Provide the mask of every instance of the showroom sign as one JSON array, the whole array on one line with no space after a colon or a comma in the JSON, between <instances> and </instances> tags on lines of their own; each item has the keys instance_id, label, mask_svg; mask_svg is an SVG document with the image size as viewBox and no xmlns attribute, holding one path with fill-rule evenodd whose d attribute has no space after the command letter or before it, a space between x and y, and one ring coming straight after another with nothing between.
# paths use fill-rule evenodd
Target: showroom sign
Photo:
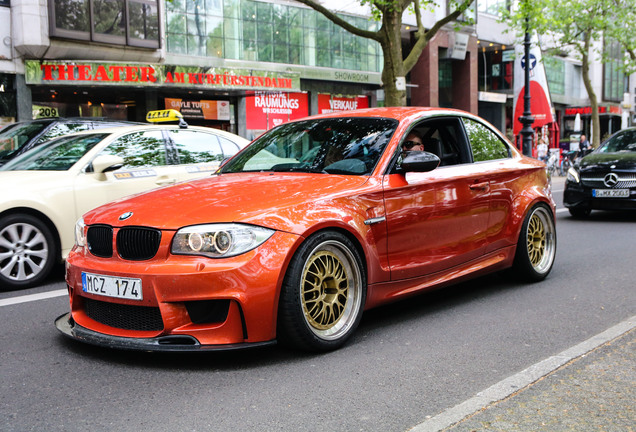
<instances>
[{"instance_id":1,"label":"showroom sign","mask_svg":"<svg viewBox=\"0 0 636 432\"><path fill-rule=\"evenodd\" d=\"M26 60L26 82L31 85L48 84L57 84L76 85L80 84L101 85L123 85L177 87L215 89L213 88L228 89L279 90L298 90L300 86L300 77L298 73L289 72L285 73L250 69L207 68L194 66L177 66L169 65L121 63L42 61Z\"/></svg>"}]
</instances>

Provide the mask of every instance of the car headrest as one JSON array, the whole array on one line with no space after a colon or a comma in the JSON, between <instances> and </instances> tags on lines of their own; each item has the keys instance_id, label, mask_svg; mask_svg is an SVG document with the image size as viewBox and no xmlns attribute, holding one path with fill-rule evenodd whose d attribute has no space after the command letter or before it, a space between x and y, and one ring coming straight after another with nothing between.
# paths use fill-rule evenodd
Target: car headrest
<instances>
[{"instance_id":1,"label":"car headrest","mask_svg":"<svg viewBox=\"0 0 636 432\"><path fill-rule=\"evenodd\" d=\"M441 143L438 139L434 138L425 138L423 139L424 149L426 151L432 153L440 157L442 156L442 148Z\"/></svg>"}]
</instances>

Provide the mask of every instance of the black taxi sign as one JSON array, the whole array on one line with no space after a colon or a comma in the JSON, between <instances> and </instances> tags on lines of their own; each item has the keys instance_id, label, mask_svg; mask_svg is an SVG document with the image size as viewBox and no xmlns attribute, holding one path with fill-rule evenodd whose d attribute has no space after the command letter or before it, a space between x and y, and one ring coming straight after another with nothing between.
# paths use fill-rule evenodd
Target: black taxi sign
<instances>
[{"instance_id":1,"label":"black taxi sign","mask_svg":"<svg viewBox=\"0 0 636 432\"><path fill-rule=\"evenodd\" d=\"M177 121L182 120L183 116L179 111L172 109L166 110L160 110L150 111L147 113L146 120L149 122L160 122Z\"/></svg>"}]
</instances>

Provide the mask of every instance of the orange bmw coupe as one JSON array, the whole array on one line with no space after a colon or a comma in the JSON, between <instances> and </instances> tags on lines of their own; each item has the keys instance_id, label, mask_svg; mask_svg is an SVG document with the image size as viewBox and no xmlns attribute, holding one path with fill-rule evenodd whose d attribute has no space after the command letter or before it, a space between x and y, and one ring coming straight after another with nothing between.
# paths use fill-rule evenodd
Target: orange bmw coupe
<instances>
[{"instance_id":1,"label":"orange bmw coupe","mask_svg":"<svg viewBox=\"0 0 636 432\"><path fill-rule=\"evenodd\" d=\"M555 207L544 163L521 155L493 126L471 114L455 110L409 107L372 109L323 115L280 125L259 137L208 178L178 184L116 201L86 213L76 224L76 243L66 262L66 278L70 299L70 312L56 319L56 326L64 335L83 342L107 347L153 351L187 351L241 348L283 342L304 350L325 351L338 348L352 336L365 310L428 290L504 269L529 281L542 281L552 270L556 252Z\"/></svg>"}]
</instances>

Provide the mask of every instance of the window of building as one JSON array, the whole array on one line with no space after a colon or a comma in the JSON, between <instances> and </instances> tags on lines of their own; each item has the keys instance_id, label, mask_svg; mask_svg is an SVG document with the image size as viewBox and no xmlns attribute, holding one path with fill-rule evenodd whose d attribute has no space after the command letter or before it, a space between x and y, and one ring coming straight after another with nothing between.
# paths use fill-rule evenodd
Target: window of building
<instances>
[{"instance_id":1,"label":"window of building","mask_svg":"<svg viewBox=\"0 0 636 432\"><path fill-rule=\"evenodd\" d=\"M321 14L311 9L249 0L174 0L166 3L167 43L168 52L174 53L252 61L327 67L378 72L382 69L382 54L377 42L356 36L334 24ZM379 23L369 22L366 18L341 15L344 19L361 28L376 30Z\"/></svg>"},{"instance_id":2,"label":"window of building","mask_svg":"<svg viewBox=\"0 0 636 432\"><path fill-rule=\"evenodd\" d=\"M496 49L486 48L487 42L482 41L482 47L478 55L478 81L479 91L492 91L509 90L513 88L513 76L514 58L512 54L515 50L503 50L500 45Z\"/></svg>"},{"instance_id":3,"label":"window of building","mask_svg":"<svg viewBox=\"0 0 636 432\"><path fill-rule=\"evenodd\" d=\"M478 0L478 11L481 13L497 16L500 16L502 9L510 10L510 0Z\"/></svg>"},{"instance_id":4,"label":"window of building","mask_svg":"<svg viewBox=\"0 0 636 432\"><path fill-rule=\"evenodd\" d=\"M562 95L565 95L565 64L563 60L552 57L544 57L543 59L549 88L551 93Z\"/></svg>"},{"instance_id":5,"label":"window of building","mask_svg":"<svg viewBox=\"0 0 636 432\"><path fill-rule=\"evenodd\" d=\"M625 76L621 68L621 63L623 56L623 52L620 45L617 41L611 41L605 40L605 53L608 55L609 59L604 65L603 99L607 101L621 102L623 98L623 93L626 92Z\"/></svg>"},{"instance_id":6,"label":"window of building","mask_svg":"<svg viewBox=\"0 0 636 432\"><path fill-rule=\"evenodd\" d=\"M110 44L123 45L151 48L159 48L159 20L157 0L54 0L49 2L50 32L52 37L57 37L92 41Z\"/></svg>"}]
</instances>

